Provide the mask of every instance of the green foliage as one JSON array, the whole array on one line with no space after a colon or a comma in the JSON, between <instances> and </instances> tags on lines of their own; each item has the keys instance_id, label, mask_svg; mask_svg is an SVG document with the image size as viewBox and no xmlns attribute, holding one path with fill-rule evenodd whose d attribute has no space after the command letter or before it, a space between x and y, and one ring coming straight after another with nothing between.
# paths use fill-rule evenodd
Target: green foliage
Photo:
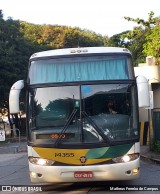
<instances>
[{"instance_id":1,"label":"green foliage","mask_svg":"<svg viewBox=\"0 0 160 194\"><path fill-rule=\"evenodd\" d=\"M104 39L101 35L97 35L96 33L86 30L82 30L78 28L73 28L65 26L61 26L55 25L57 26L49 25L38 25L30 24L22 21L21 26L21 32L25 33L24 34L24 37L29 40L42 46L46 46L51 49L66 48L78 47L78 46L82 47L93 46L103 46L104 44Z\"/></svg>"},{"instance_id":2,"label":"green foliage","mask_svg":"<svg viewBox=\"0 0 160 194\"><path fill-rule=\"evenodd\" d=\"M154 56L157 60L157 64L159 63L160 65L160 60L159 62L160 56L160 26L156 26L156 27L152 29L151 34L146 37L146 41L147 40L145 44L143 45L143 49L144 47L143 53L148 56Z\"/></svg>"},{"instance_id":3,"label":"green foliage","mask_svg":"<svg viewBox=\"0 0 160 194\"><path fill-rule=\"evenodd\" d=\"M129 31L125 31L125 32L120 33L112 36L108 41L108 46L115 47L127 47L127 42L125 41L126 35Z\"/></svg>"},{"instance_id":4,"label":"green foliage","mask_svg":"<svg viewBox=\"0 0 160 194\"><path fill-rule=\"evenodd\" d=\"M133 29L134 30L129 32L124 36L128 39L127 44L127 48L132 52L133 56L133 60L135 64L136 65L137 65L142 62L145 62L145 56L142 52L143 48L143 44L145 43L145 36L144 38L145 30L140 26L138 27L136 27Z\"/></svg>"},{"instance_id":5,"label":"green foliage","mask_svg":"<svg viewBox=\"0 0 160 194\"><path fill-rule=\"evenodd\" d=\"M0 107L3 107L7 105L10 88L14 82L20 79L26 79L27 73L28 60L32 53L36 51L38 49L37 45L26 39L21 31L21 26L19 21L15 21L10 18L6 21L2 19L0 21L0 75Z\"/></svg>"},{"instance_id":6,"label":"green foliage","mask_svg":"<svg viewBox=\"0 0 160 194\"><path fill-rule=\"evenodd\" d=\"M0 20L3 20L3 14L1 9L0 12Z\"/></svg>"},{"instance_id":7,"label":"green foliage","mask_svg":"<svg viewBox=\"0 0 160 194\"><path fill-rule=\"evenodd\" d=\"M150 146L150 150L156 152L156 153L160 153L160 139L156 141L153 141L153 139Z\"/></svg>"},{"instance_id":8,"label":"green foliage","mask_svg":"<svg viewBox=\"0 0 160 194\"><path fill-rule=\"evenodd\" d=\"M152 11L147 15L149 15L148 18L148 20L146 21L142 19L138 18L134 19L135 18L125 17L124 18L129 21L135 22L139 25L143 26L146 31L146 29L149 30L154 27L157 21L158 17L154 17L154 12Z\"/></svg>"},{"instance_id":9,"label":"green foliage","mask_svg":"<svg viewBox=\"0 0 160 194\"><path fill-rule=\"evenodd\" d=\"M125 36L128 40L128 44L127 47L133 54L133 59L136 65L141 62L145 62L146 54L146 50L145 52L143 51L144 47L147 41L147 37L150 36L151 33L155 26L157 22L158 17L154 17L154 12L152 11L147 15L149 15L147 21L143 20L144 19L136 18L136 19L128 17L124 17L125 19L129 21L135 22L140 26L134 27L133 31L131 31L125 34Z\"/></svg>"}]
</instances>

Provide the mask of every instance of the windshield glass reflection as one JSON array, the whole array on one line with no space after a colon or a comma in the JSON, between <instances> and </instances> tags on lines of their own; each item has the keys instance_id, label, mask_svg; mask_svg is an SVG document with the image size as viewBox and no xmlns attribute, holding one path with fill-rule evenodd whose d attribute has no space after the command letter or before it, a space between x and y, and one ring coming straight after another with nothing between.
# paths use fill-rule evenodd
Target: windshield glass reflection
<instances>
[{"instance_id":1,"label":"windshield glass reflection","mask_svg":"<svg viewBox=\"0 0 160 194\"><path fill-rule=\"evenodd\" d=\"M30 89L29 100L30 103L29 108L29 117L30 137L31 141L39 143L55 143L59 138L61 143L77 143L84 142L88 143L115 142L138 138L137 114L135 96L135 87L128 84L103 84L99 85L90 85L57 87L39 88Z\"/></svg>"}]
</instances>

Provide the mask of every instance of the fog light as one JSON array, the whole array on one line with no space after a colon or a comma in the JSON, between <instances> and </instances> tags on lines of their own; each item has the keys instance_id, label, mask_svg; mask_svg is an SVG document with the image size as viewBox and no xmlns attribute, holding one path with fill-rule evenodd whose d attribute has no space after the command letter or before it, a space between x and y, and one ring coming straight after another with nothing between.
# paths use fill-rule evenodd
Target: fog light
<instances>
[{"instance_id":1,"label":"fog light","mask_svg":"<svg viewBox=\"0 0 160 194\"><path fill-rule=\"evenodd\" d=\"M135 168L134 170L133 168L133 174L137 174L139 172L139 168Z\"/></svg>"},{"instance_id":2,"label":"fog light","mask_svg":"<svg viewBox=\"0 0 160 194\"><path fill-rule=\"evenodd\" d=\"M38 178L42 177L42 174L33 172L30 172L30 176L33 178Z\"/></svg>"},{"instance_id":3,"label":"fog light","mask_svg":"<svg viewBox=\"0 0 160 194\"><path fill-rule=\"evenodd\" d=\"M36 178L37 177L37 173L33 172L30 172L30 176L33 178Z\"/></svg>"}]
</instances>

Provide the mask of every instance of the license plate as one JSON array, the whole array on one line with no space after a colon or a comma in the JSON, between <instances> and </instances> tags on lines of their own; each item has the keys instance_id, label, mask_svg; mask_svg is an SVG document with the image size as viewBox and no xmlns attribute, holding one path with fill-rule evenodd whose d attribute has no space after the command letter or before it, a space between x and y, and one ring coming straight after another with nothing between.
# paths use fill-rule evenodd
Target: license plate
<instances>
[{"instance_id":1,"label":"license plate","mask_svg":"<svg viewBox=\"0 0 160 194\"><path fill-rule=\"evenodd\" d=\"M78 172L74 172L74 177L77 178L92 178L93 176L93 172L91 171L76 171Z\"/></svg>"}]
</instances>

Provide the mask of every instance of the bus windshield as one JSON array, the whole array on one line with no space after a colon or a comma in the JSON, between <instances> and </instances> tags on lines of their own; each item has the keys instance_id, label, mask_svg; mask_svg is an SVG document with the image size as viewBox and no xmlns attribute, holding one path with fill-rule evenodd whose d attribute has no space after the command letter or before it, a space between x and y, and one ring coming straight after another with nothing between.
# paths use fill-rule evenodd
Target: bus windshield
<instances>
[{"instance_id":1,"label":"bus windshield","mask_svg":"<svg viewBox=\"0 0 160 194\"><path fill-rule=\"evenodd\" d=\"M105 84L83 85L77 85L71 86L59 86L38 88L30 88L29 93L29 125L30 141L35 143L46 144L55 144L59 138L61 144L94 143L102 143L107 142L108 144L113 143L132 140L138 138L138 129L137 122L138 124L136 105L136 89L134 84Z\"/></svg>"}]
</instances>

